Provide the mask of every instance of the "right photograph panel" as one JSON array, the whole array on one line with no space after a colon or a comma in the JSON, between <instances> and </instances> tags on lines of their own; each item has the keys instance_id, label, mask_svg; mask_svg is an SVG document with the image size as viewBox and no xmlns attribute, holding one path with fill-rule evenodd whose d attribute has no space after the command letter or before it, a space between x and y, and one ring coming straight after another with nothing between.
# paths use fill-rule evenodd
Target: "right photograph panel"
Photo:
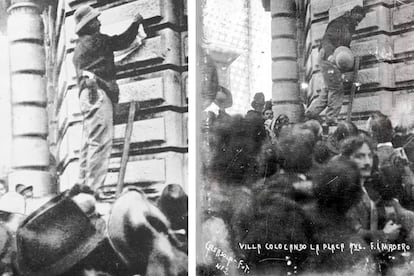
<instances>
[{"instance_id":1,"label":"right photograph panel","mask_svg":"<svg viewBox=\"0 0 414 276\"><path fill-rule=\"evenodd\" d=\"M394 0L198 0L197 5L197 160L197 275L414 275L414 270L414 57L414 16L414 2Z\"/></svg>"}]
</instances>

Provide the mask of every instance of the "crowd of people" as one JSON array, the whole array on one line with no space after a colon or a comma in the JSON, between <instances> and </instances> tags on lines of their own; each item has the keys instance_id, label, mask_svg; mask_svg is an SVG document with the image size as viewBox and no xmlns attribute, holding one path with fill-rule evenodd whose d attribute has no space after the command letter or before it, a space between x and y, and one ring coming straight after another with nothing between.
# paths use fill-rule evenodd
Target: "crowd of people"
<instances>
[{"instance_id":1,"label":"crowd of people","mask_svg":"<svg viewBox=\"0 0 414 276\"><path fill-rule=\"evenodd\" d=\"M36 275L61 276L110 276L143 275L187 275L188 233L188 203L187 196L180 184L167 184L156 202L149 200L139 188L127 187L111 206L109 214L100 213L94 192L90 187L77 184L69 190L65 191L54 197L35 210L27 211L27 205L32 187L16 186L16 192L10 191L0 197L0 276Z\"/></svg>"},{"instance_id":2,"label":"crowd of people","mask_svg":"<svg viewBox=\"0 0 414 276\"><path fill-rule=\"evenodd\" d=\"M265 103L263 94L257 93L252 104L253 110L244 115L226 116L216 116L212 113L206 114L204 124L204 140L202 153L204 198L201 228L204 242L213 242L217 247L238 259L244 260L249 266L251 275L291 275L296 273L306 275L351 275L412 275L414 270L412 253L414 249L414 159L412 126L393 126L389 118L380 112L372 113L364 126L359 127L349 121L339 121L336 127L331 127L329 135L324 133L320 121L312 120L293 124L285 114L272 119L271 104ZM215 275L215 264L221 260L216 255L198 261L198 271L200 275ZM231 275L238 275L236 266Z\"/></svg>"}]
</instances>

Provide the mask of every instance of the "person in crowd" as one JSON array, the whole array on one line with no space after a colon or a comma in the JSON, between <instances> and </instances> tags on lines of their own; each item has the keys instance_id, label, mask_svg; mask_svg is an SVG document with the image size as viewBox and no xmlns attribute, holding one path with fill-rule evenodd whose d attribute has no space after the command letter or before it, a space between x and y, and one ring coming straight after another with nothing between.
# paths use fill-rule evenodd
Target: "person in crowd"
<instances>
[{"instance_id":1,"label":"person in crowd","mask_svg":"<svg viewBox=\"0 0 414 276\"><path fill-rule=\"evenodd\" d=\"M305 207L306 213L311 225L312 231L311 242L315 244L345 244L356 243L368 249L368 245L351 225L346 215L349 210L358 204L362 197L363 193L360 183L360 177L359 170L355 163L345 159L333 160L322 166L315 174L313 180L313 189L315 197L315 202ZM328 250L323 250L318 254L314 253L310 255L303 266L307 272L330 273L353 273L371 275L375 270L375 264L369 250L365 250L351 253L349 250L339 251L333 253Z\"/></svg>"},{"instance_id":2,"label":"person in crowd","mask_svg":"<svg viewBox=\"0 0 414 276\"><path fill-rule=\"evenodd\" d=\"M210 144L213 154L210 167L207 172L208 178L215 179L225 184L232 185L241 186L257 179L258 163L256 157L260 150L266 138L266 132L264 128L263 122L261 117L245 118L241 116L233 116L230 120L223 122L217 121L211 130L211 137Z\"/></svg>"},{"instance_id":3,"label":"person in crowd","mask_svg":"<svg viewBox=\"0 0 414 276\"><path fill-rule=\"evenodd\" d=\"M269 105L267 100L266 105L264 111L263 110L264 125L268 135L269 139L273 140L277 137L275 137L275 133L272 131L271 127L273 119L273 113L272 109L271 104Z\"/></svg>"},{"instance_id":4,"label":"person in crowd","mask_svg":"<svg viewBox=\"0 0 414 276\"><path fill-rule=\"evenodd\" d=\"M412 135L409 130L412 128L405 125L404 126L400 125L396 125L394 128L393 134L392 141L393 146L397 148L399 147L403 147L408 139L412 137Z\"/></svg>"},{"instance_id":5,"label":"person in crowd","mask_svg":"<svg viewBox=\"0 0 414 276\"><path fill-rule=\"evenodd\" d=\"M132 189L122 194L113 204L107 225L107 232L110 243L117 253L133 274L146 275L165 275L181 276L188 275L187 267L188 263L187 253L182 250L181 245L174 232L171 228L171 224L168 219L158 207L147 199L144 193L138 189Z\"/></svg>"},{"instance_id":6,"label":"person in crowd","mask_svg":"<svg viewBox=\"0 0 414 276\"><path fill-rule=\"evenodd\" d=\"M284 114L280 114L277 118L273 119L272 124L271 122L270 128L275 134L276 137L278 137L283 128L290 126L290 120L288 116Z\"/></svg>"},{"instance_id":7,"label":"person in crowd","mask_svg":"<svg viewBox=\"0 0 414 276\"><path fill-rule=\"evenodd\" d=\"M344 158L353 161L358 167L360 174L360 184L363 191L362 200L355 206L348 211L347 215L352 222L352 226L368 241L373 241L378 240L391 242L396 240L400 231L401 225L391 220L386 221L384 227L380 228L378 226L378 211L375 202L370 197L364 184L370 179L373 168L374 150L373 144L370 138L364 135L359 135L345 139L341 146L341 155L338 159Z\"/></svg>"},{"instance_id":8,"label":"person in crowd","mask_svg":"<svg viewBox=\"0 0 414 276\"><path fill-rule=\"evenodd\" d=\"M134 40L138 33L138 26L143 23L143 18L139 13L134 17L133 22L125 32L119 35L111 36L105 35L100 32L101 23L98 18L100 12L88 5L83 5L76 10L74 16L76 24L75 30L79 38L74 51L73 62L76 70L79 93L80 108L83 116L83 130L80 154L80 163L79 184L91 186L94 190L103 185L106 177L112 145L113 135L113 122L114 106L118 103L119 89L116 80L116 70L113 52L127 48Z\"/></svg>"},{"instance_id":9,"label":"person in crowd","mask_svg":"<svg viewBox=\"0 0 414 276\"><path fill-rule=\"evenodd\" d=\"M403 206L412 210L414 209L413 198L414 200L414 175L409 166L409 161L404 149L405 148L394 148L392 143L393 135L393 128L390 119L385 115L379 112L374 112L370 117L368 121L368 131L372 136L377 145L376 151L378 158L378 165L379 169L382 174L391 174L393 175L387 178L396 180L394 189L398 190L396 198L398 199Z\"/></svg>"},{"instance_id":10,"label":"person in crowd","mask_svg":"<svg viewBox=\"0 0 414 276\"><path fill-rule=\"evenodd\" d=\"M308 129L312 131L317 141L318 141L322 139L323 129L319 121L315 120L309 120L300 125L302 129Z\"/></svg>"},{"instance_id":11,"label":"person in crowd","mask_svg":"<svg viewBox=\"0 0 414 276\"><path fill-rule=\"evenodd\" d=\"M344 92L342 80L342 73L335 63L334 50L341 46L349 47L352 40L352 36L355 32L357 26L365 16L365 9L360 6L355 6L352 10L333 20L328 25L320 45L319 52L319 65L321 69L325 85L322 89L317 99L312 102L304 114L308 118L316 118L327 106L326 115L326 123L329 125L336 125L338 116L342 105Z\"/></svg>"},{"instance_id":12,"label":"person in crowd","mask_svg":"<svg viewBox=\"0 0 414 276\"><path fill-rule=\"evenodd\" d=\"M310 243L310 227L302 206L312 199L312 183L307 179L305 174L312 165L312 151L315 141L315 137L312 131L298 126L292 126L282 130L279 136L277 154L279 169L275 174L266 177L264 181L259 181L254 187L252 195L252 201L247 205L243 213L236 213L233 220L234 234L234 240L243 243L250 243L263 244L267 242L273 244ZM263 250L260 254L256 251L242 251L239 247L237 251L259 274L268 275L265 273L294 273L304 260L308 257L307 252L289 252L273 250Z\"/></svg>"},{"instance_id":13,"label":"person in crowd","mask_svg":"<svg viewBox=\"0 0 414 276\"><path fill-rule=\"evenodd\" d=\"M187 234L188 228L188 198L181 185L175 184L168 184L163 190L159 199L158 200L157 205L169 220L171 223L171 228L174 230L184 229Z\"/></svg>"},{"instance_id":14,"label":"person in crowd","mask_svg":"<svg viewBox=\"0 0 414 276\"><path fill-rule=\"evenodd\" d=\"M263 112L265 105L265 97L263 93L261 92L257 92L259 93L255 93L251 106L253 109L248 111L246 115L246 118L254 118L252 117L259 118L263 118L262 112Z\"/></svg>"},{"instance_id":15,"label":"person in crowd","mask_svg":"<svg viewBox=\"0 0 414 276\"><path fill-rule=\"evenodd\" d=\"M272 109L265 109L263 112L263 116L265 120L265 121L270 120L270 122L273 118L273 113Z\"/></svg>"},{"instance_id":16,"label":"person in crowd","mask_svg":"<svg viewBox=\"0 0 414 276\"><path fill-rule=\"evenodd\" d=\"M402 148L407 158L408 164L411 170L414 171L414 125L412 121L407 119L405 113L404 117L399 120L395 126L392 141L394 148ZM413 193L414 195L414 190Z\"/></svg>"},{"instance_id":17,"label":"person in crowd","mask_svg":"<svg viewBox=\"0 0 414 276\"><path fill-rule=\"evenodd\" d=\"M160 197L157 202L157 206L163 213L167 218L171 225L171 230L175 232L176 235L180 242L180 248L183 248L186 253L188 249L188 199L187 195L180 184L168 184L163 190Z\"/></svg>"},{"instance_id":18,"label":"person in crowd","mask_svg":"<svg viewBox=\"0 0 414 276\"><path fill-rule=\"evenodd\" d=\"M399 234L394 243L399 244L407 244L412 247L409 251L413 252L414 240L414 212L408 210L401 205L397 198L400 192L398 179L395 175L394 167L385 167L379 172L374 173L374 177L372 177L372 186L378 194L378 198L376 201L376 205L378 216L378 228L380 229L384 227L388 221L392 221L396 224L401 226ZM406 252L399 250L401 251L389 252L381 252L378 257L378 261L384 274L388 276L388 270L393 269L405 263L406 259Z\"/></svg>"},{"instance_id":19,"label":"person in crowd","mask_svg":"<svg viewBox=\"0 0 414 276\"><path fill-rule=\"evenodd\" d=\"M229 119L230 115L226 112L226 108L230 108L233 104L233 100L231 91L221 86L219 86L219 90L217 92L214 102L219 108L217 118L219 120L225 120Z\"/></svg>"},{"instance_id":20,"label":"person in crowd","mask_svg":"<svg viewBox=\"0 0 414 276\"><path fill-rule=\"evenodd\" d=\"M305 174L312 166L312 159L314 146L317 140L317 138L312 130L304 128L300 125L295 125L282 129L282 130L279 136L280 152L278 161L283 171L296 174Z\"/></svg>"},{"instance_id":21,"label":"person in crowd","mask_svg":"<svg viewBox=\"0 0 414 276\"><path fill-rule=\"evenodd\" d=\"M258 157L267 138L260 112L260 117L245 118L239 115L232 116L228 121L215 121L209 129L209 147L210 151L208 165L205 169L204 191L209 194L208 201L203 202L203 211L200 218L204 242L213 242L231 255L236 248L236 237L235 233L243 222L241 220L250 209L252 202L252 188L256 182L261 180L262 173ZM198 265L199 272L208 275L209 271L214 270L218 260L211 256L204 258ZM216 237L216 229L220 229L220 237Z\"/></svg>"},{"instance_id":22,"label":"person in crowd","mask_svg":"<svg viewBox=\"0 0 414 276\"><path fill-rule=\"evenodd\" d=\"M259 166L259 174L261 178L266 178L272 176L280 170L279 160L280 152L280 145L276 138L274 138L265 141L259 153L257 158Z\"/></svg>"},{"instance_id":23,"label":"person in crowd","mask_svg":"<svg viewBox=\"0 0 414 276\"><path fill-rule=\"evenodd\" d=\"M32 213L20 224L16 234L17 252L15 250L18 275L80 276L128 276L137 275L182 276L187 275L187 253L177 248L178 242L168 220L159 208L147 199L143 192L137 189L130 189L125 192L113 203L107 225L104 221L103 227L99 227L90 215L91 211L90 204L86 204L83 195L89 195L93 191L87 186L76 185L73 189L63 192Z\"/></svg>"},{"instance_id":24,"label":"person in crowd","mask_svg":"<svg viewBox=\"0 0 414 276\"><path fill-rule=\"evenodd\" d=\"M404 152L407 158L408 164L411 170L414 171L414 137L413 128L404 126L404 127L400 126L396 126L395 129L392 142L394 148L400 148L404 149Z\"/></svg>"},{"instance_id":25,"label":"person in crowd","mask_svg":"<svg viewBox=\"0 0 414 276\"><path fill-rule=\"evenodd\" d=\"M322 145L326 145L324 143L323 129L322 126L319 121L315 120L308 120L301 124L301 128L308 129L312 131L315 137L316 141L315 143L313 157L314 155L314 167L318 166L318 164L323 163L320 160L322 152L321 151Z\"/></svg>"},{"instance_id":26,"label":"person in crowd","mask_svg":"<svg viewBox=\"0 0 414 276\"><path fill-rule=\"evenodd\" d=\"M263 108L264 112L266 110L272 110L272 101L270 100L266 100L268 101L265 101L264 110Z\"/></svg>"},{"instance_id":27,"label":"person in crowd","mask_svg":"<svg viewBox=\"0 0 414 276\"><path fill-rule=\"evenodd\" d=\"M333 133L328 137L327 144L328 147L334 156L340 154L340 143L345 139L349 137L354 136L358 134L358 129L354 123L345 121L342 121L338 123L337 127Z\"/></svg>"},{"instance_id":28,"label":"person in crowd","mask_svg":"<svg viewBox=\"0 0 414 276\"><path fill-rule=\"evenodd\" d=\"M278 244L311 244L311 239L310 224L300 202L295 200L301 198L303 195L302 191L296 190L293 185L299 186L308 184L305 180L288 175L281 175L277 174L267 179L265 185L253 192L251 201L245 208L244 212L235 213L233 221L233 230L234 236L231 240L237 243L246 244L264 244L268 243L273 245ZM246 261L253 270L260 275L283 275L300 271L302 263L308 258L308 251L294 252L288 252L281 250L272 250L263 248L260 252L251 250L246 251L241 248L235 248L235 255Z\"/></svg>"},{"instance_id":29,"label":"person in crowd","mask_svg":"<svg viewBox=\"0 0 414 276\"><path fill-rule=\"evenodd\" d=\"M317 149L315 151L315 160L321 164L325 163L332 158L340 154L340 144L345 138L357 135L358 133L358 129L353 122L340 121L342 122L338 122L337 128L334 131L334 132L325 139L321 141L316 145Z\"/></svg>"},{"instance_id":30,"label":"person in crowd","mask_svg":"<svg viewBox=\"0 0 414 276\"><path fill-rule=\"evenodd\" d=\"M380 166L381 157L374 154L381 149L370 139L371 134L377 141L386 141L377 138L387 129L386 123L376 128L372 117L369 132L359 130L353 123L341 122L328 140L322 140L321 125L316 121L309 120L299 124L283 123L273 144L266 138L262 118L231 116L226 121L213 121L209 129L209 148L211 152L208 164L205 168L205 192L209 194L202 217L203 241L213 240L233 255L246 261L257 274L264 275L279 273L355 273L361 270L372 271L376 269L391 271L407 262L407 254L389 254L379 251L372 255L369 250L348 256L344 254L323 254L314 257L307 252L279 252L275 250L242 250L238 244L289 243L326 243L353 242L369 247L368 243L372 242L412 244L414 236L414 214L400 203L398 177L394 177L398 171L392 166ZM327 158L315 166L317 146L321 141L326 143ZM197 268L202 275L212 275L217 259L213 259ZM216 230L220 229L220 237L215 236Z\"/></svg>"}]
</instances>

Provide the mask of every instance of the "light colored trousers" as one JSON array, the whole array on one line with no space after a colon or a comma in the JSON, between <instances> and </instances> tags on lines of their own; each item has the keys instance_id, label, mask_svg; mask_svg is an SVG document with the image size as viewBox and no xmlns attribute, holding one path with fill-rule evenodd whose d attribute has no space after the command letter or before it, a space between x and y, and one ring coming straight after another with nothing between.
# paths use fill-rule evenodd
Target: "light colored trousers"
<instances>
[{"instance_id":1,"label":"light colored trousers","mask_svg":"<svg viewBox=\"0 0 414 276\"><path fill-rule=\"evenodd\" d=\"M316 118L326 107L326 121L328 122L335 121L340 113L343 101L344 94L344 90L342 80L342 74L340 70L332 63L328 61L323 59L319 55L319 63L323 77L325 87L322 88L320 93L318 97L313 101L305 113L308 118Z\"/></svg>"},{"instance_id":2,"label":"light colored trousers","mask_svg":"<svg viewBox=\"0 0 414 276\"><path fill-rule=\"evenodd\" d=\"M79 184L83 184L88 186L95 190L103 185L106 178L109 162L112 146L114 128L113 123L113 107L111 101L102 89L84 88L79 95L80 107L83 117L83 127L79 161L80 168L79 175Z\"/></svg>"}]
</instances>

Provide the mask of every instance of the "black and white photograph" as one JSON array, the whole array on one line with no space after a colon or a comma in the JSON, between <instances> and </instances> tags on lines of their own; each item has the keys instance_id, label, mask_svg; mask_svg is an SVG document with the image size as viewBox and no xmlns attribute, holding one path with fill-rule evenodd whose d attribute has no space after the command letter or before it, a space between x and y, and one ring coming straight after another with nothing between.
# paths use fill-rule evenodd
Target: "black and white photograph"
<instances>
[{"instance_id":1,"label":"black and white photograph","mask_svg":"<svg viewBox=\"0 0 414 276\"><path fill-rule=\"evenodd\" d=\"M0 276L182 276L194 274L188 272L188 117L188 72L189 64L188 9L186 0L0 0Z\"/></svg>"},{"instance_id":2,"label":"black and white photograph","mask_svg":"<svg viewBox=\"0 0 414 276\"><path fill-rule=\"evenodd\" d=\"M384 276L414 275L414 0L19 0L0 0L0 276L238 276L321 275Z\"/></svg>"},{"instance_id":3,"label":"black and white photograph","mask_svg":"<svg viewBox=\"0 0 414 276\"><path fill-rule=\"evenodd\" d=\"M197 185L196 276L225 275L315 275L378 275L383 276L414 275L414 92L414 1L404 0L198 0L196 7L197 33L196 37L197 139Z\"/></svg>"}]
</instances>

